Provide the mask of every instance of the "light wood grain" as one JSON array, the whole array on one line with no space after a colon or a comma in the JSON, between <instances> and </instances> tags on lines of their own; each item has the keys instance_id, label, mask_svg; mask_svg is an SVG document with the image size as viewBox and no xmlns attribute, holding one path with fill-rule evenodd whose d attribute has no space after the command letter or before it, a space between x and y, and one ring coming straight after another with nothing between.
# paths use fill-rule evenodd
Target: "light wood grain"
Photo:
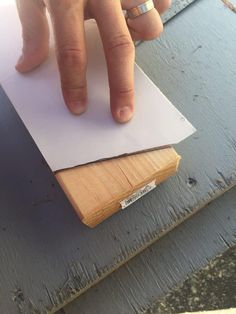
<instances>
[{"instance_id":1,"label":"light wood grain","mask_svg":"<svg viewBox=\"0 0 236 314\"><path fill-rule=\"evenodd\" d=\"M83 223L91 227L95 226L116 212L121 208L120 202L127 198L139 189L149 183L155 180L156 184L163 182L171 175L175 173L179 165L180 157L172 147L163 149L126 156L98 162L57 172L55 175L68 198L72 204Z\"/></svg>"}]
</instances>

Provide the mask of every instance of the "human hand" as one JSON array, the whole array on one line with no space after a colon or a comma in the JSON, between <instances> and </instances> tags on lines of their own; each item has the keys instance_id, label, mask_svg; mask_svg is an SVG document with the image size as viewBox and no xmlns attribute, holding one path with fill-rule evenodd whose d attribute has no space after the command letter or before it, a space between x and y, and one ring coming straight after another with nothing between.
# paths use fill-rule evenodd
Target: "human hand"
<instances>
[{"instance_id":1,"label":"human hand","mask_svg":"<svg viewBox=\"0 0 236 314\"><path fill-rule=\"evenodd\" d=\"M122 9L125 10L130 9L146 1L143 0L103 0L101 1L94 0L17 0L17 7L22 25L23 45L22 55L19 59L16 68L21 73L30 71L39 65L47 58L49 50L49 29L46 14L46 9L49 11L53 26L56 44L56 52L61 81L61 86L64 99L66 104L71 112L75 114L81 114L87 109L87 94L86 71L87 62L86 43L84 29L84 19L95 18L101 35L107 64L110 90L110 105L112 114L115 120L121 123L129 121L132 117L134 112L134 75L133 71L135 54L134 49L133 40L148 40L159 36L163 28L159 13L160 14L170 6L170 0L155 0L155 9L152 10L134 19L125 19Z\"/></svg>"}]
</instances>

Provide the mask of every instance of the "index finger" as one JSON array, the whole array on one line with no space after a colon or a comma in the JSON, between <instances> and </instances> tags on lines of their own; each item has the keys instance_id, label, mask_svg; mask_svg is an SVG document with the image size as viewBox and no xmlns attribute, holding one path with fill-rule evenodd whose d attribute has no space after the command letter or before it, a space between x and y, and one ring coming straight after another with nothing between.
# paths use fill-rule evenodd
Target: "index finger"
<instances>
[{"instance_id":1,"label":"index finger","mask_svg":"<svg viewBox=\"0 0 236 314\"><path fill-rule=\"evenodd\" d=\"M134 110L134 45L129 32L121 6L120 1L103 0L102 2L95 0L92 6L92 10L98 25L103 43L108 69L110 92L110 97L111 111L115 120L121 123L127 122L132 118Z\"/></svg>"}]
</instances>

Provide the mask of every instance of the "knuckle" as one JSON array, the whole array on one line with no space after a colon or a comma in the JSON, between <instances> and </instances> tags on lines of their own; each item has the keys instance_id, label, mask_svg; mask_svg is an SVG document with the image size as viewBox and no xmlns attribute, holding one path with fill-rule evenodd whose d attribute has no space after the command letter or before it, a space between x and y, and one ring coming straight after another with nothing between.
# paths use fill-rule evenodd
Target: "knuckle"
<instances>
[{"instance_id":1,"label":"knuckle","mask_svg":"<svg viewBox=\"0 0 236 314\"><path fill-rule=\"evenodd\" d=\"M163 31L163 25L158 26L160 27L156 27L152 29L147 29L149 30L143 31L143 33L141 35L142 39L147 40L152 40L159 37Z\"/></svg>"},{"instance_id":2,"label":"knuckle","mask_svg":"<svg viewBox=\"0 0 236 314\"><path fill-rule=\"evenodd\" d=\"M117 87L113 87L112 92L115 98L120 97L118 98L125 99L133 99L134 95L134 88L129 88L122 86L124 87L120 86L119 87L115 86Z\"/></svg>"},{"instance_id":3,"label":"knuckle","mask_svg":"<svg viewBox=\"0 0 236 314\"><path fill-rule=\"evenodd\" d=\"M157 7L159 14L163 14L165 11L169 9L172 3L172 1L170 0L162 0L161 2L157 2Z\"/></svg>"},{"instance_id":4,"label":"knuckle","mask_svg":"<svg viewBox=\"0 0 236 314\"><path fill-rule=\"evenodd\" d=\"M57 46L56 52L59 64L61 65L72 66L78 66L81 68L86 67L86 56L85 52L81 49L79 48L75 48L75 46L71 45L60 45L62 46Z\"/></svg>"},{"instance_id":5,"label":"knuckle","mask_svg":"<svg viewBox=\"0 0 236 314\"><path fill-rule=\"evenodd\" d=\"M165 0L163 6L163 11L165 11L169 9L172 3L172 1L170 0Z\"/></svg>"},{"instance_id":6,"label":"knuckle","mask_svg":"<svg viewBox=\"0 0 236 314\"><path fill-rule=\"evenodd\" d=\"M134 52L134 45L131 39L128 35L119 35L112 37L109 41L108 46L109 52L113 54L133 54Z\"/></svg>"},{"instance_id":7,"label":"knuckle","mask_svg":"<svg viewBox=\"0 0 236 314\"><path fill-rule=\"evenodd\" d=\"M62 79L61 82L61 87L63 91L71 94L82 95L84 95L85 94L87 90L87 86L86 83L75 84L77 83L75 82L69 82L65 80Z\"/></svg>"}]
</instances>

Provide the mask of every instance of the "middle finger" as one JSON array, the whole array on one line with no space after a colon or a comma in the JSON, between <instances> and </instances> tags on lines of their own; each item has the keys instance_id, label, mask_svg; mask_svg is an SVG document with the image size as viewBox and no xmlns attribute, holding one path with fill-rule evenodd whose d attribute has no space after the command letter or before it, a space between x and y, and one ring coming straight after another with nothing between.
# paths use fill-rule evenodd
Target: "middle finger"
<instances>
[{"instance_id":1,"label":"middle finger","mask_svg":"<svg viewBox=\"0 0 236 314\"><path fill-rule=\"evenodd\" d=\"M54 1L48 0L47 3L52 21L53 21L54 30L56 42L56 48L58 64L60 73L62 90L65 102L71 112L75 114L80 114L86 110L87 104L87 92L86 73L87 59L85 39L84 28L84 6L82 1L70 0L65 1L61 0Z\"/></svg>"},{"instance_id":2,"label":"middle finger","mask_svg":"<svg viewBox=\"0 0 236 314\"><path fill-rule=\"evenodd\" d=\"M134 47L123 13L120 1L114 0L105 0L101 1L94 0L92 3L92 12L97 22L103 43L108 69L110 92L110 97L111 109L114 119L121 123L126 122L131 119L134 109Z\"/></svg>"}]
</instances>

